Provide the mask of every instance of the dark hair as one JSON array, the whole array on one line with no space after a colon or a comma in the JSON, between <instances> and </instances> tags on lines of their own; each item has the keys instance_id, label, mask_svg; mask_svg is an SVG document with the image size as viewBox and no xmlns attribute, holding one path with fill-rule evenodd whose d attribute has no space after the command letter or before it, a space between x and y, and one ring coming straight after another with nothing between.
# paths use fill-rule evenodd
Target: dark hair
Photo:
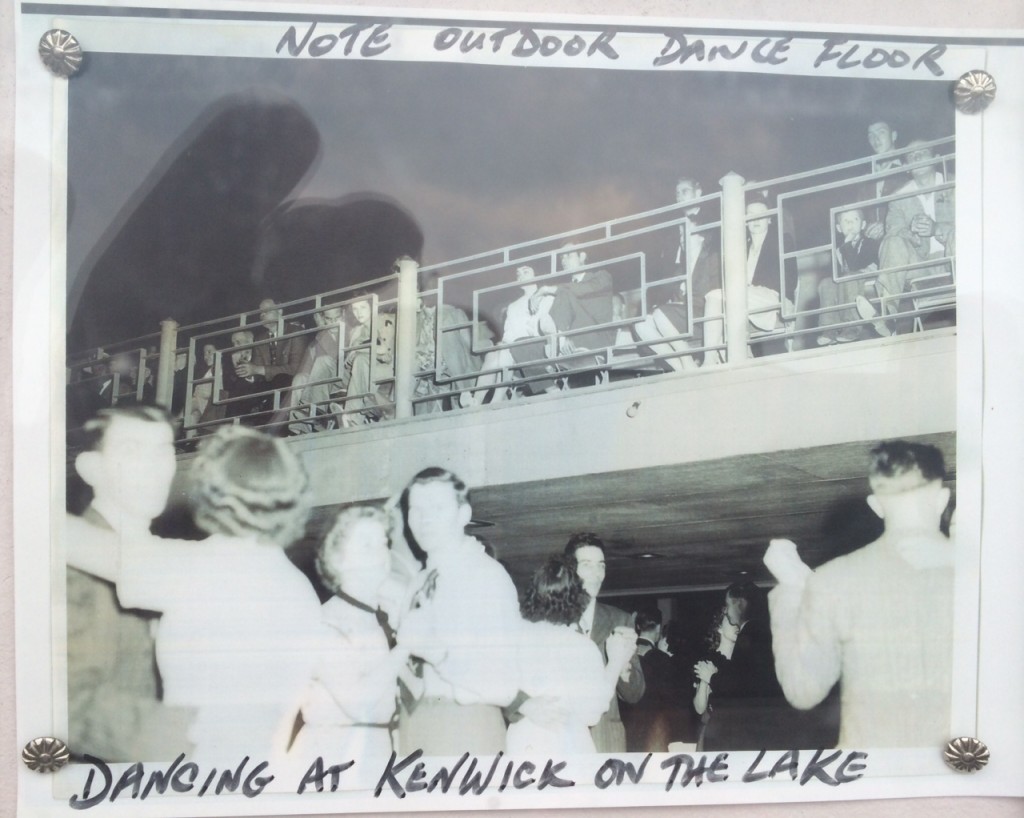
<instances>
[{"instance_id":1,"label":"dark hair","mask_svg":"<svg viewBox=\"0 0 1024 818\"><path fill-rule=\"evenodd\" d=\"M171 416L163 407L137 404L123 407L115 407L99 410L96 415L84 424L82 437L83 451L98 451L102 449L107 434L114 421L121 419L163 424L173 429L173 420Z\"/></svg>"},{"instance_id":2,"label":"dark hair","mask_svg":"<svg viewBox=\"0 0 1024 818\"><path fill-rule=\"evenodd\" d=\"M593 546L601 549L603 554L605 550L604 542L595 534L587 532L580 532L572 535L569 539L563 552L565 556L575 560L575 555L579 548L586 546Z\"/></svg>"},{"instance_id":3,"label":"dark hair","mask_svg":"<svg viewBox=\"0 0 1024 818\"><path fill-rule=\"evenodd\" d=\"M937 447L926 444L912 443L900 440L881 442L870 451L869 479L873 481L878 478L896 478L913 471L918 471L927 482L940 481L945 478L945 466L942 453Z\"/></svg>"},{"instance_id":4,"label":"dark hair","mask_svg":"<svg viewBox=\"0 0 1024 818\"><path fill-rule=\"evenodd\" d=\"M641 636L644 632L652 630L661 626L662 622L662 614L657 608L652 610L644 610L637 612L634 624L635 632Z\"/></svg>"},{"instance_id":5,"label":"dark hair","mask_svg":"<svg viewBox=\"0 0 1024 818\"><path fill-rule=\"evenodd\" d=\"M664 623L662 629L661 636L665 641L669 652L680 656L687 647L687 637L683 630L681 623L677 620L673 619Z\"/></svg>"},{"instance_id":6,"label":"dark hair","mask_svg":"<svg viewBox=\"0 0 1024 818\"><path fill-rule=\"evenodd\" d=\"M745 617L746 621L766 619L767 613L767 599L764 591L752 582L748 581L739 581L728 586L725 594L727 599L741 599L746 602Z\"/></svg>"},{"instance_id":7,"label":"dark hair","mask_svg":"<svg viewBox=\"0 0 1024 818\"><path fill-rule=\"evenodd\" d=\"M590 599L571 561L562 555L556 555L549 558L534 574L530 584L527 588L521 606L521 612L524 619L532 622L543 621L567 625L578 622Z\"/></svg>"},{"instance_id":8,"label":"dark hair","mask_svg":"<svg viewBox=\"0 0 1024 818\"><path fill-rule=\"evenodd\" d=\"M469 503L469 491L465 483L451 471L438 467L429 467L420 471L412 478L403 491L400 498L399 505L402 514L403 528L403 536L413 556L425 567L427 557L426 553L416 540L408 524L409 496L412 488L418 485L426 485L437 482L450 484L456 494L460 506Z\"/></svg>"}]
</instances>

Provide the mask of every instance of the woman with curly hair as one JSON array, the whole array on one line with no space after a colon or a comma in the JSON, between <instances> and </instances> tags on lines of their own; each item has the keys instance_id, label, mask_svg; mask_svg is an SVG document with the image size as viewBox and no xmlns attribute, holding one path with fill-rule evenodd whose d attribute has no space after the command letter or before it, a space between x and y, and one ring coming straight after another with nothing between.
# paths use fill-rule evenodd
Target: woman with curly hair
<instances>
[{"instance_id":1,"label":"woman with curly hair","mask_svg":"<svg viewBox=\"0 0 1024 818\"><path fill-rule=\"evenodd\" d=\"M152 537L120 542L116 535L69 521L69 563L115 582L121 606L161 612L155 648L166 704L196 707L196 716L188 732L195 749L188 757L236 764L245 756L271 761L284 753L290 740L301 695L311 675L320 626L320 604L312 585L284 554L284 548L302 535L309 509L306 473L284 442L240 426L222 428L205 443L190 472L190 496L196 523L210 535L202 541L179 541Z\"/></svg>"},{"instance_id":2,"label":"woman with curly hair","mask_svg":"<svg viewBox=\"0 0 1024 818\"><path fill-rule=\"evenodd\" d=\"M381 610L382 591L392 571L389 543L389 518L382 509L371 506L354 506L341 512L317 551L316 568L325 586L335 594L321 606L325 641L310 685L301 704L302 726L289 753L304 770L319 756L335 759L357 759L357 766L342 782L354 788L374 786L395 745L393 741L398 719L397 707L398 679L409 656L408 650L396 645L395 632L386 613Z\"/></svg>"},{"instance_id":3,"label":"woman with curly hair","mask_svg":"<svg viewBox=\"0 0 1024 818\"><path fill-rule=\"evenodd\" d=\"M532 699L543 699L544 708L528 708L529 714L509 726L506 749L510 755L547 755L553 757L596 752L589 727L597 723L609 706L617 681L636 649L635 641L613 632L606 642L608 660L606 665L597 645L577 629L577 625L589 599L572 561L560 555L551 557L535 573L523 599L521 610L524 620L520 652L520 690ZM536 719L539 712L545 713L543 722Z\"/></svg>"}]
</instances>

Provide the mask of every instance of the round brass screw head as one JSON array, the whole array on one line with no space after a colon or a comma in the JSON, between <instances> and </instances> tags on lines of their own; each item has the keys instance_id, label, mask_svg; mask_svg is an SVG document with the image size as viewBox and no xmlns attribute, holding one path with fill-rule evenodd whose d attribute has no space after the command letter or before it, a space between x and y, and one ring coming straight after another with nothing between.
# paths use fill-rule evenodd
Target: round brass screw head
<instances>
[{"instance_id":1,"label":"round brass screw head","mask_svg":"<svg viewBox=\"0 0 1024 818\"><path fill-rule=\"evenodd\" d=\"M988 107L995 98L996 86L994 79L989 73L981 70L972 70L961 76L955 85L953 90L954 102L958 110L966 114L979 113Z\"/></svg>"},{"instance_id":2,"label":"round brass screw head","mask_svg":"<svg viewBox=\"0 0 1024 818\"><path fill-rule=\"evenodd\" d=\"M81 68L83 60L83 53L80 45L76 38L68 32L60 29L52 29L44 34L40 40L39 47L39 54L45 66L56 76L67 78L77 73Z\"/></svg>"},{"instance_id":3,"label":"round brass screw head","mask_svg":"<svg viewBox=\"0 0 1024 818\"><path fill-rule=\"evenodd\" d=\"M28 768L40 772L53 772L59 770L69 761L70 753L65 743L59 739L48 737L42 737L31 740L22 750L22 759Z\"/></svg>"},{"instance_id":4,"label":"round brass screw head","mask_svg":"<svg viewBox=\"0 0 1024 818\"><path fill-rule=\"evenodd\" d=\"M961 737L952 740L948 743L944 751L944 758L947 765L958 772L972 773L981 769L989 762L989 751L986 745L977 739L970 737Z\"/></svg>"}]
</instances>

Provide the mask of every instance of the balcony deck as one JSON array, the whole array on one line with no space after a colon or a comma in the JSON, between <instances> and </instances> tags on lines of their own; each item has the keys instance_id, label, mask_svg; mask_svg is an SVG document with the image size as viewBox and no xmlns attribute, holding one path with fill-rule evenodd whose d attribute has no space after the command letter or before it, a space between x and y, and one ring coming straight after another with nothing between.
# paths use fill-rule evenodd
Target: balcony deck
<instances>
[{"instance_id":1,"label":"balcony deck","mask_svg":"<svg viewBox=\"0 0 1024 818\"><path fill-rule=\"evenodd\" d=\"M797 541L810 564L818 564L844 548L840 529L873 524L864 504L867 448L877 440L900 437L935 443L948 455L951 475L955 472L956 386L956 336L954 330L937 331L761 359L709 370L631 380L597 388L300 437L291 443L311 474L316 510L304 548L310 548L340 506L392 498L417 470L434 464L455 470L473 489L474 519L491 525L478 529L517 578L526 577L542 556L557 550L574 530L598 530L610 545L607 592L719 586L746 570L753 579L768 579L759 560L769 538L783 535ZM180 457L183 482L193 454Z\"/></svg>"}]
</instances>

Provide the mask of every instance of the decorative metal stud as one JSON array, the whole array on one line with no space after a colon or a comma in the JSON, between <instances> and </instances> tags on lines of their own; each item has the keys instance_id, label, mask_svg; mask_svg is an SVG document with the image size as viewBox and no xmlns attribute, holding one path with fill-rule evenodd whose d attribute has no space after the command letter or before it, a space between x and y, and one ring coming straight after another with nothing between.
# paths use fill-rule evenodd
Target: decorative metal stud
<instances>
[{"instance_id":1,"label":"decorative metal stud","mask_svg":"<svg viewBox=\"0 0 1024 818\"><path fill-rule=\"evenodd\" d=\"M70 753L65 743L59 739L47 737L33 739L25 746L22 752L22 759L29 768L41 772L53 772L59 770L69 761Z\"/></svg>"},{"instance_id":2,"label":"decorative metal stud","mask_svg":"<svg viewBox=\"0 0 1024 818\"><path fill-rule=\"evenodd\" d=\"M977 739L970 737L961 737L952 740L948 743L944 752L944 758L947 765L958 772L973 773L984 767L989 761L989 751L986 745Z\"/></svg>"},{"instance_id":3,"label":"decorative metal stud","mask_svg":"<svg viewBox=\"0 0 1024 818\"><path fill-rule=\"evenodd\" d=\"M994 79L989 73L981 70L972 70L962 75L955 84L953 92L954 102L959 111L966 114L979 113L988 107L995 98L996 86Z\"/></svg>"},{"instance_id":4,"label":"decorative metal stud","mask_svg":"<svg viewBox=\"0 0 1024 818\"><path fill-rule=\"evenodd\" d=\"M68 78L77 73L81 68L83 60L83 53L80 45L76 38L68 32L60 29L54 29L45 33L40 40L39 47L39 54L45 66L54 74L59 77Z\"/></svg>"}]
</instances>

